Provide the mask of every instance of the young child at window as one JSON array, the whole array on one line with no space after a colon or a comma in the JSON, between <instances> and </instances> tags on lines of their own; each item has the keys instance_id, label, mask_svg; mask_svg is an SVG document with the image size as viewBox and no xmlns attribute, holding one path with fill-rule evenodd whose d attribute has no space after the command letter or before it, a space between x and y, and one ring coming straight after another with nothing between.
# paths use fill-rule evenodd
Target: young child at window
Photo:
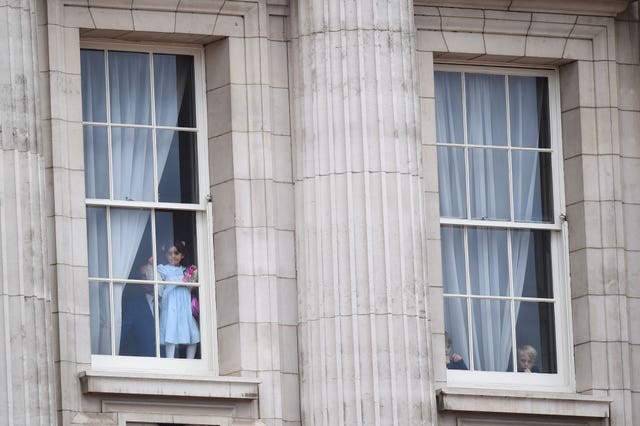
<instances>
[{"instance_id":1,"label":"young child at window","mask_svg":"<svg viewBox=\"0 0 640 426\"><path fill-rule=\"evenodd\" d=\"M192 313L191 303L191 290L189 286L175 285L160 286L159 293L161 297L160 306L160 344L165 345L165 353L167 358L174 358L176 345L182 344L186 345L186 358L195 358L198 342L200 342L200 335L197 323ZM186 276L195 273L195 267L187 267L187 251L185 241L179 241L165 251L167 264L158 264L157 271L161 279L165 281L195 281L195 276ZM148 263L153 264L152 257Z\"/></svg>"},{"instance_id":2,"label":"young child at window","mask_svg":"<svg viewBox=\"0 0 640 426\"><path fill-rule=\"evenodd\" d=\"M446 331L445 334L445 352L446 368L448 369L465 370L469 370L463 360L462 356L458 354L452 352L452 340Z\"/></svg>"},{"instance_id":3,"label":"young child at window","mask_svg":"<svg viewBox=\"0 0 640 426\"><path fill-rule=\"evenodd\" d=\"M539 370L536 364L537 360L538 353L536 349L530 345L523 345L518 348L518 372L533 373L539 373Z\"/></svg>"}]
</instances>

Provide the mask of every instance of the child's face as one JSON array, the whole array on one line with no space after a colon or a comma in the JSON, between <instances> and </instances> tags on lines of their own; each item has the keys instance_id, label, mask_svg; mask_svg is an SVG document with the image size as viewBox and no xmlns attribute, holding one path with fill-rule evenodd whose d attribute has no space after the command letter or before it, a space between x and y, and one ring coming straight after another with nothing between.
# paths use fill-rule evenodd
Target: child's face
<instances>
[{"instance_id":1,"label":"child's face","mask_svg":"<svg viewBox=\"0 0 640 426\"><path fill-rule=\"evenodd\" d=\"M532 362L532 361L529 356L525 353L520 353L519 356L519 365L521 369L526 370L530 370L535 366L535 362Z\"/></svg>"},{"instance_id":2,"label":"child's face","mask_svg":"<svg viewBox=\"0 0 640 426\"><path fill-rule=\"evenodd\" d=\"M184 255L178 251L175 247L176 246L173 246L168 249L166 254L167 260L171 265L175 266L179 266L181 263L184 257Z\"/></svg>"}]
</instances>

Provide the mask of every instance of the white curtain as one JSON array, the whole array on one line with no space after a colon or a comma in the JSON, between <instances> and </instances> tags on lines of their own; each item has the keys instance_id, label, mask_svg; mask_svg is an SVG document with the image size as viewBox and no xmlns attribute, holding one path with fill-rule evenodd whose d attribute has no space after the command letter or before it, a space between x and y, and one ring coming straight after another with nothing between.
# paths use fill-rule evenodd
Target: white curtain
<instances>
[{"instance_id":1,"label":"white curtain","mask_svg":"<svg viewBox=\"0 0 640 426\"><path fill-rule=\"evenodd\" d=\"M507 151L488 147L507 146L507 124L504 76L477 74L465 74L465 83L467 119L467 141L487 148L468 148L470 218L490 220L510 220L508 161ZM505 230L482 228L467 228L467 235L470 267L474 267L470 284L474 295L508 295L508 267L512 268L514 296L522 296L529 251L530 231L511 232L512 265L507 264L507 234ZM511 362L512 343L510 306L508 302L473 299L472 305L472 345L475 370L506 371ZM535 140L534 148L538 141L537 119L538 115L535 78L509 79L510 101L511 138L513 146L525 146ZM441 216L467 218L464 160L452 147L440 146L438 150ZM539 207L539 166L537 153L529 152L523 155L518 151L513 157L514 213L516 220L535 220ZM463 122L462 109L454 105L462 101L459 89L463 77L461 73L436 72L436 121L439 143L449 143L460 139L455 134ZM467 295L463 228L442 226L443 274L446 294ZM447 298L445 313L445 324L455 350L466 356L469 349L466 306L461 299Z\"/></svg>"},{"instance_id":2,"label":"white curtain","mask_svg":"<svg viewBox=\"0 0 640 426\"><path fill-rule=\"evenodd\" d=\"M108 255L112 260L111 276L115 279L128 279L146 227L150 219L150 210L112 208L110 212L111 240L111 254L106 251L107 225L106 216L88 215L88 246L90 272L101 271L100 278L109 276L104 272L108 265ZM113 199L140 201L154 201L153 153L152 133L150 129L111 127L112 141ZM151 124L151 106L149 60L149 54L118 52L109 52L109 74L111 117L112 123ZM90 293L92 353L111 354L111 340L109 315L111 311L108 287L93 285ZM89 132L85 129L85 163L88 197L109 198L109 179L96 179L96 169L105 162L105 152L95 148L94 138L86 136ZM124 284L113 284L115 336L114 354L119 354L120 333L122 316L121 301ZM164 66L155 72L162 86L167 85L177 91L175 71L167 78L163 77L167 73L171 74L170 66ZM157 159L158 175L162 175L170 148L169 144L158 145ZM176 98L183 98L180 93L172 97L168 96L169 102L175 102ZM82 95L91 98L91 91ZM93 77L83 74L83 80ZM91 104L92 98L85 102Z\"/></svg>"}]
</instances>

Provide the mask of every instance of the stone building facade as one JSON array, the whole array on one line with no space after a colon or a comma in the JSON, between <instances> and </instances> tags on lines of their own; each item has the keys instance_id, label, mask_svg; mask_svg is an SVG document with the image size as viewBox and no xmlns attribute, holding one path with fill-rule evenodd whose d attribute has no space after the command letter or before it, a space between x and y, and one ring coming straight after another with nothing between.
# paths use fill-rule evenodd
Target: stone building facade
<instances>
[{"instance_id":1,"label":"stone building facade","mask_svg":"<svg viewBox=\"0 0 640 426\"><path fill-rule=\"evenodd\" d=\"M0 42L6 57L0 63L0 268L2 327L0 417L10 425L502 425L640 425L640 232L640 2L636 0L324 0L0 0ZM198 256L199 282L185 284L198 291L200 335L196 353L167 358L169 342L163 333L164 304L170 287L160 277L161 239L180 238L181 232L195 236L191 243ZM149 310L152 356L124 355L126 312L138 313ZM532 201L544 217L518 220L517 158L534 153ZM539 359L538 374L518 372L522 332L535 329ZM523 246L516 237L524 232L548 241L531 269L516 260ZM507 188L507 219L473 211L475 206L499 188ZM510 236L503 245L484 243L487 260L471 250L474 235L498 231ZM506 144L478 139L474 122L495 139L498 126L486 109L504 113ZM467 371L448 370L443 355L450 340L459 354ZM480 191L472 184L488 157L508 159L484 175ZM131 309L125 286L150 289L143 304ZM146 179L149 172L150 198L120 195ZM503 304L506 314L477 316L476 304ZM179 134L180 155L162 149L164 133ZM533 328L519 322L526 304L537 306ZM120 55L143 59L146 75L127 63L118 69ZM466 213L450 216L451 197L461 194ZM518 83L534 82L534 96L517 96ZM538 294L526 295L527 277L535 269ZM461 153L461 186L456 186L453 152ZM486 105L486 81L504 89ZM149 230L118 218L148 216ZM161 114L171 102L180 104L169 125ZM473 285L490 287L504 281L509 290L474 292ZM537 95L537 116L526 116L523 106ZM187 85L174 65L188 56ZM163 86L161 66L169 57L171 83ZM139 257L154 268L150 275L137 275ZM462 267L461 290L452 290L452 273ZM174 166L180 190L162 176ZM531 135L534 128L539 146L517 145ZM126 141L125 128L147 134ZM165 191L180 191L181 200L167 201ZM148 238L148 250L126 251ZM140 156L117 150L143 146ZM504 345L494 360L484 354ZM503 337L487 336L504 325ZM460 104L460 116L444 120Z\"/></svg>"}]
</instances>

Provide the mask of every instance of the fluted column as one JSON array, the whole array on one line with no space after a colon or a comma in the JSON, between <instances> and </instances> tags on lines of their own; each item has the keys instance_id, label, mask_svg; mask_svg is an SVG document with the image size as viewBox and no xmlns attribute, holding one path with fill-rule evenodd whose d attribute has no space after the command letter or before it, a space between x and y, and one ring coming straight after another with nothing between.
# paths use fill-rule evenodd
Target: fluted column
<instances>
[{"instance_id":1,"label":"fluted column","mask_svg":"<svg viewBox=\"0 0 640 426\"><path fill-rule=\"evenodd\" d=\"M56 425L53 392L54 375L52 359L50 289L45 275L44 202L44 170L43 151L37 136L37 90L38 74L36 40L36 20L33 1L24 0L4 2L0 5L0 49L2 56L0 63L0 348L0 423L10 425Z\"/></svg>"},{"instance_id":2,"label":"fluted column","mask_svg":"<svg viewBox=\"0 0 640 426\"><path fill-rule=\"evenodd\" d=\"M299 341L302 416L304 425L401 425L430 424L432 396L430 386L424 272L424 236L421 197L420 146L412 0L292 0L292 45L291 50L293 93L292 109L296 176L296 224L299 307Z\"/></svg>"}]
</instances>

